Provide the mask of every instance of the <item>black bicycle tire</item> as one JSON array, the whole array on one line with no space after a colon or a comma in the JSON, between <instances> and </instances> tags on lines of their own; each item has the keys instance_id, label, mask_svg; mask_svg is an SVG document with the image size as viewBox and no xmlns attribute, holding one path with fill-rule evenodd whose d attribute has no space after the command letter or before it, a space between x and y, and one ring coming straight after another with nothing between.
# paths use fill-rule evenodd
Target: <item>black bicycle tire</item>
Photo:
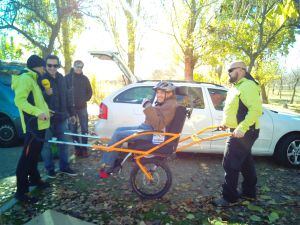
<instances>
[{"instance_id":1,"label":"black bicycle tire","mask_svg":"<svg viewBox=\"0 0 300 225\"><path fill-rule=\"evenodd\" d=\"M169 190L172 184L172 174L168 166L162 160L154 159L144 159L142 162L143 165L152 164L154 164L161 167L165 172L167 176L167 180L163 188L157 192L152 194L149 194L142 191L138 188L135 182L137 174L140 169L138 165L136 163L135 165L131 171L130 177L130 181L133 191L139 196L143 199L157 199L163 197Z\"/></svg>"}]
</instances>

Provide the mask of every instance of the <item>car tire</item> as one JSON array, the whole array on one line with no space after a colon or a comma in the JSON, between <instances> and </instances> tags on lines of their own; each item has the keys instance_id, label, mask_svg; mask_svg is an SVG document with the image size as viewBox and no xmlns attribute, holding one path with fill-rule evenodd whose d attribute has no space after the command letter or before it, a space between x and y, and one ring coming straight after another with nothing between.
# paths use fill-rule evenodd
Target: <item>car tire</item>
<instances>
[{"instance_id":1,"label":"car tire","mask_svg":"<svg viewBox=\"0 0 300 225\"><path fill-rule=\"evenodd\" d=\"M274 156L276 161L280 164L289 167L300 168L300 134L291 134L283 139L278 145L275 151L275 152Z\"/></svg>"},{"instance_id":2,"label":"car tire","mask_svg":"<svg viewBox=\"0 0 300 225\"><path fill-rule=\"evenodd\" d=\"M1 118L0 121L1 121L0 126L0 147L11 147L16 145L18 141L18 138L16 130L13 124L9 119L5 118Z\"/></svg>"}]
</instances>

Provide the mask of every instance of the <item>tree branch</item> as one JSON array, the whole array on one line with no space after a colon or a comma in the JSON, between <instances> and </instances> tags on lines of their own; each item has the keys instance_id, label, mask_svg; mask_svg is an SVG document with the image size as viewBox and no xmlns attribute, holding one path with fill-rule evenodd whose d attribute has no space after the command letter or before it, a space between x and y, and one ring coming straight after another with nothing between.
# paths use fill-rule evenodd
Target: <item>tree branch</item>
<instances>
[{"instance_id":1,"label":"tree branch","mask_svg":"<svg viewBox=\"0 0 300 225\"><path fill-rule=\"evenodd\" d=\"M54 25L55 24L53 24L44 17L43 18L42 14L39 13L39 9L36 7L33 8L29 7L31 5L29 4L26 5L16 1L16 3L20 5L21 7L26 9L34 13L38 19L39 18L42 21L48 26L53 29Z\"/></svg>"},{"instance_id":2,"label":"tree branch","mask_svg":"<svg viewBox=\"0 0 300 225\"><path fill-rule=\"evenodd\" d=\"M27 39L35 46L36 46L42 50L46 48L45 46L44 46L40 43L33 39L30 34L29 34L24 31L13 25L6 25L1 27L0 28L1 29L11 29L15 30L21 34Z\"/></svg>"}]
</instances>

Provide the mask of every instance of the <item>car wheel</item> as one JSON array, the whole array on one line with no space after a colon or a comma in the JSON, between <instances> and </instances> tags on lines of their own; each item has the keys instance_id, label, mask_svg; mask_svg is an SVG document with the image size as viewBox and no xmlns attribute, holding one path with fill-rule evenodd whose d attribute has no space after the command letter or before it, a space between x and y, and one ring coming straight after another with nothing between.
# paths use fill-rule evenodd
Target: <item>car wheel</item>
<instances>
[{"instance_id":1,"label":"car wheel","mask_svg":"<svg viewBox=\"0 0 300 225\"><path fill-rule=\"evenodd\" d=\"M290 167L296 167L300 168L300 135L298 134L293 134L288 136L284 139L281 142L278 146L275 152L275 157L276 161L283 165Z\"/></svg>"},{"instance_id":2,"label":"car wheel","mask_svg":"<svg viewBox=\"0 0 300 225\"><path fill-rule=\"evenodd\" d=\"M1 120L0 129L0 146L3 147L9 147L13 146L17 143L18 139L16 130L12 122L8 119L7 119L3 118L5 119L0 119Z\"/></svg>"}]
</instances>

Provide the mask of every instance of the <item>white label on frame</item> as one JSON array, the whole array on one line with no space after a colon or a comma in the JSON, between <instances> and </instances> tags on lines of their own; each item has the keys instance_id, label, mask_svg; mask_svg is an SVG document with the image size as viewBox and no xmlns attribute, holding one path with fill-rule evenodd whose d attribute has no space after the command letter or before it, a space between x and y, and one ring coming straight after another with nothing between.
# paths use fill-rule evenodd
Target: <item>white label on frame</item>
<instances>
[{"instance_id":1,"label":"white label on frame","mask_svg":"<svg viewBox=\"0 0 300 225\"><path fill-rule=\"evenodd\" d=\"M152 143L155 144L159 144L163 142L164 142L165 138L165 136L160 134L154 134L152 139Z\"/></svg>"}]
</instances>

